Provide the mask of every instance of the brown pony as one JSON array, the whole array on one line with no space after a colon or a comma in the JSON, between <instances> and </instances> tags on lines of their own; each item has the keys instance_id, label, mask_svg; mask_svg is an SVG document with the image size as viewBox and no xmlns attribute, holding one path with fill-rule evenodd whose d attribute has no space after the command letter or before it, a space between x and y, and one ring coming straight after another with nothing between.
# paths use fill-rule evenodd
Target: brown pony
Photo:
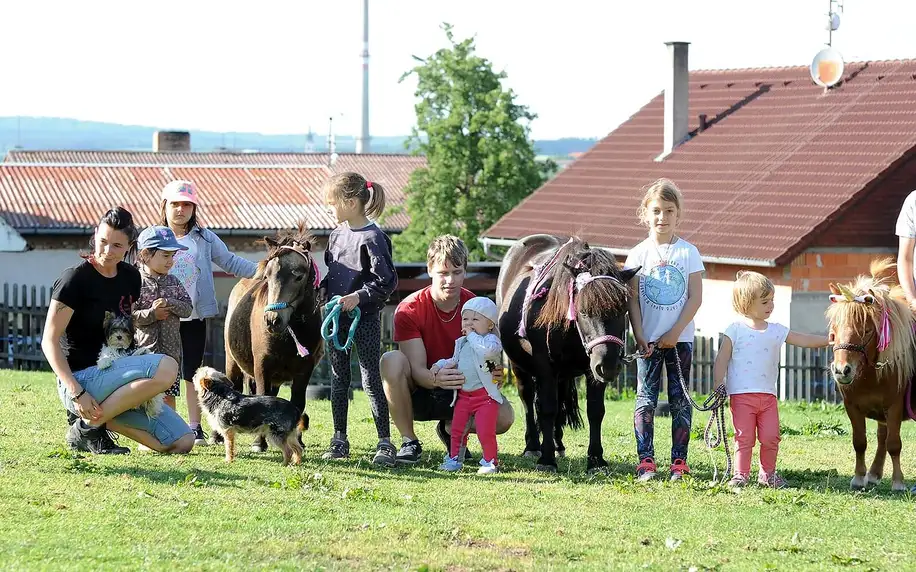
<instances>
[{"instance_id":1,"label":"brown pony","mask_svg":"<svg viewBox=\"0 0 916 572\"><path fill-rule=\"evenodd\" d=\"M904 415L904 399L908 383L916 369L916 339L914 335L914 317L901 287L893 282L894 264L891 259L874 260L870 267L871 276L859 276L853 284L837 286L830 284L833 302L826 312L834 355L831 369L852 427L853 446L856 454L855 474L850 485L854 491L879 483L882 477L886 455L890 454L893 466L892 491L906 490L900 465L901 438L900 430ZM876 453L871 467L866 474L864 455L867 447L866 418L876 420L878 424Z\"/></svg>"},{"instance_id":2,"label":"brown pony","mask_svg":"<svg viewBox=\"0 0 916 572\"><path fill-rule=\"evenodd\" d=\"M310 252L313 239L300 223L298 231L279 233L276 238L265 237L269 254L259 263L256 275L251 279L243 279L232 288L225 325L226 373L238 391L243 391L244 376L254 379L249 390L252 394L276 396L282 383L291 382L291 402L301 412L305 411L306 390L313 370L322 355L323 347L320 333L321 317L317 302L318 271ZM261 436L251 448L256 451L267 450L266 442Z\"/></svg>"}]
</instances>

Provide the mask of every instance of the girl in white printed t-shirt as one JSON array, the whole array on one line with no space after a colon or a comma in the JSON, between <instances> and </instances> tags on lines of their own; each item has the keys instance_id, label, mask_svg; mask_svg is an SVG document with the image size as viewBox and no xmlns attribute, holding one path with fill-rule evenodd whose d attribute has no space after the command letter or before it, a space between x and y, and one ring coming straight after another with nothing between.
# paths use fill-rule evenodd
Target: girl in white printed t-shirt
<instances>
[{"instance_id":1,"label":"girl in white printed t-shirt","mask_svg":"<svg viewBox=\"0 0 916 572\"><path fill-rule=\"evenodd\" d=\"M770 280L757 272L739 271L733 290L733 308L742 317L727 327L714 367L714 376L717 387L725 383L729 396L736 441L735 472L728 485L739 488L748 484L753 450L756 440L760 441L758 484L775 488L787 487L787 483L776 471L776 461L781 438L776 393L780 359L780 350L783 343L807 347L823 347L829 344L827 336L805 334L794 332L782 324L765 321L773 312L775 288Z\"/></svg>"},{"instance_id":2,"label":"girl in white printed t-shirt","mask_svg":"<svg viewBox=\"0 0 916 572\"><path fill-rule=\"evenodd\" d=\"M683 214L683 199L677 186L669 179L659 179L648 187L638 211L639 220L649 228L649 236L630 251L625 264L626 268L642 267L630 283L631 291L629 314L635 340L642 357L637 360L637 390L634 424L639 460L637 476L642 482L656 476L654 444L654 420L661 380L662 367L667 367L668 393L672 419L671 480L678 480L688 473L687 456L692 418L692 408L678 381L678 366L685 379L689 379L695 330L693 319L701 304L703 263L696 247L676 235L677 225Z\"/></svg>"}]
</instances>

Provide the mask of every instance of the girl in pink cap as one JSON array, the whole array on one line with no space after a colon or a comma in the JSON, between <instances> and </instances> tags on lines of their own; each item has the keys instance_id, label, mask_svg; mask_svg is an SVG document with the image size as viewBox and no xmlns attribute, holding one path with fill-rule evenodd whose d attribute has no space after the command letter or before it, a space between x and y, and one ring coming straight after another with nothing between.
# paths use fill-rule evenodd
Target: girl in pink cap
<instances>
[{"instance_id":1,"label":"girl in pink cap","mask_svg":"<svg viewBox=\"0 0 916 572\"><path fill-rule=\"evenodd\" d=\"M185 250L176 251L170 274L177 277L191 298L192 310L190 317L181 319L180 329L182 349L182 376L186 383L189 424L196 434L195 445L205 445L207 438L201 427L201 412L196 391L191 380L195 372L202 364L207 331L206 320L219 314L213 277L213 263L234 276L245 278L253 277L258 267L255 263L232 253L218 236L201 225L199 221L200 200L197 188L191 181L176 180L167 184L162 191L160 225L169 227Z\"/></svg>"}]
</instances>

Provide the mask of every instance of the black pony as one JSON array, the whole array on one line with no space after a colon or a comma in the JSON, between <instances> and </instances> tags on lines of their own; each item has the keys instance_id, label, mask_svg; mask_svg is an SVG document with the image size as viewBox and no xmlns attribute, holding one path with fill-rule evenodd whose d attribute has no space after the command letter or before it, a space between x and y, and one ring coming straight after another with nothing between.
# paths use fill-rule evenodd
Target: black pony
<instances>
[{"instance_id":1,"label":"black pony","mask_svg":"<svg viewBox=\"0 0 916 572\"><path fill-rule=\"evenodd\" d=\"M620 270L613 255L602 249L594 249L576 236L565 242L554 236L539 234L523 238L510 248L504 259L497 284L497 303L500 309L499 328L504 349L511 362L526 409L526 456L539 456L538 469L553 472L557 470L556 455L563 456L562 430L565 425L581 429L582 423L575 380L579 376L586 375L587 413L590 431L587 466L589 471L607 467L601 442L601 425L605 413L604 396L606 384L618 375L624 351L629 291L627 285L638 269Z\"/></svg>"}]
</instances>

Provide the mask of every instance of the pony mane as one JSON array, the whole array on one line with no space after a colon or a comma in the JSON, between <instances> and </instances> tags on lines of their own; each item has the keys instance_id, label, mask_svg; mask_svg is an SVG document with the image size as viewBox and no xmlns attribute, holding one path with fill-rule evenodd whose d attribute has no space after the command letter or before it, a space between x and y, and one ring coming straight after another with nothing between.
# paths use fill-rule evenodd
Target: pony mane
<instances>
[{"instance_id":1,"label":"pony mane","mask_svg":"<svg viewBox=\"0 0 916 572\"><path fill-rule=\"evenodd\" d=\"M886 361L889 367L898 377L897 382L900 389L904 388L916 370L916 335L914 335L914 315L908 304L902 287L894 282L894 270L896 265L891 257L872 261L870 265L870 276L859 275L853 284L844 285L854 296L873 295L876 303L870 304L843 301L831 304L826 311L827 320L834 326L848 327L864 339L870 326L877 333L881 325L882 315L886 308L889 319L891 332L890 345L879 356L879 361Z\"/></svg>"},{"instance_id":2,"label":"pony mane","mask_svg":"<svg viewBox=\"0 0 916 572\"><path fill-rule=\"evenodd\" d=\"M616 315L627 311L628 287L620 278L620 271L615 257L604 249L593 249L578 237L572 237L571 242L561 247L556 253L557 261L548 274L548 278L551 282L546 301L535 322L536 327L569 329L570 323L568 319L569 301L569 285L576 275L566 264L573 266L581 262L581 270L590 272L593 276L610 275L618 280L594 280L575 294L576 311L589 315L597 316Z\"/></svg>"},{"instance_id":3,"label":"pony mane","mask_svg":"<svg viewBox=\"0 0 916 572\"><path fill-rule=\"evenodd\" d=\"M268 251L266 257L258 263L255 279L263 278L263 272L268 262L282 253L283 247L294 247L307 253L311 256L311 248L316 242L315 236L311 234L305 222L299 222L297 229L287 230L280 230L272 237L264 237L263 241L267 246Z\"/></svg>"}]
</instances>

